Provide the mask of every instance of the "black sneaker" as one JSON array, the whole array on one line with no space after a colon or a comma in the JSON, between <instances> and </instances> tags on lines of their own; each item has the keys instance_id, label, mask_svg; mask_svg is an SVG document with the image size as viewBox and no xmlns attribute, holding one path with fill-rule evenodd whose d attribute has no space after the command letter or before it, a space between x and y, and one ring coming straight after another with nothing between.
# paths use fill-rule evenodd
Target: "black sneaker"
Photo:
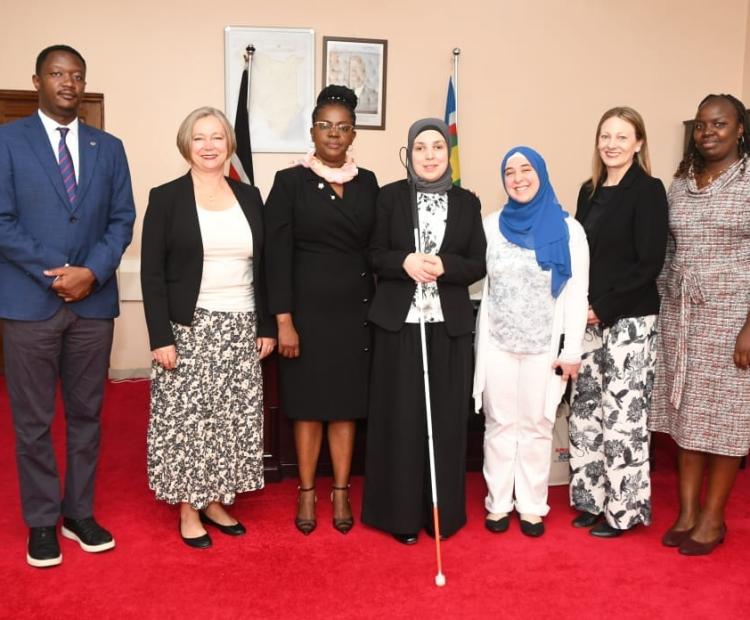
<instances>
[{"instance_id":1,"label":"black sneaker","mask_svg":"<svg viewBox=\"0 0 750 620\"><path fill-rule=\"evenodd\" d=\"M29 535L27 553L27 561L30 566L41 568L59 565L62 561L62 556L59 545L56 532L56 527L32 527L29 531Z\"/></svg>"},{"instance_id":2,"label":"black sneaker","mask_svg":"<svg viewBox=\"0 0 750 620\"><path fill-rule=\"evenodd\" d=\"M114 547L115 543L114 539L110 532L103 528L95 521L93 517L77 520L68 518L64 518L61 530L62 535L67 538L78 542L84 551L95 553L105 551Z\"/></svg>"}]
</instances>

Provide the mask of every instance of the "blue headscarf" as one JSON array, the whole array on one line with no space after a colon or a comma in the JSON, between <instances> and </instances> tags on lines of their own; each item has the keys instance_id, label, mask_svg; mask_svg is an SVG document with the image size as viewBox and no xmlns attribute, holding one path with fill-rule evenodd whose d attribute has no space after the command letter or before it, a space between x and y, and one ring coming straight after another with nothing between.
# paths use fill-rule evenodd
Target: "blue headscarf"
<instances>
[{"instance_id":1,"label":"blue headscarf","mask_svg":"<svg viewBox=\"0 0 750 620\"><path fill-rule=\"evenodd\" d=\"M505 170L508 159L518 152L527 159L538 175L541 187L529 203L520 203L509 197L500 214L499 221L500 231L507 240L521 247L534 250L537 262L542 270L552 270L551 290L553 297L557 297L572 274L568 229L565 219L569 215L562 208L550 183L546 165L542 157L534 150L525 146L518 146L509 150L501 162L501 178L505 188Z\"/></svg>"}]
</instances>

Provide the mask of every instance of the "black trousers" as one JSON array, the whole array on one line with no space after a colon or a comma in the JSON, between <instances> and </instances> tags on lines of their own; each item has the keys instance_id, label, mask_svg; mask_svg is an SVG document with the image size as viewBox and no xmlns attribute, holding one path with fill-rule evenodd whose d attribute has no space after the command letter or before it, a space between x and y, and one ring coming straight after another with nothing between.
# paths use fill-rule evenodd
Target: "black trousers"
<instances>
[{"instance_id":1,"label":"black trousers","mask_svg":"<svg viewBox=\"0 0 750 620\"><path fill-rule=\"evenodd\" d=\"M407 324L398 333L376 328L370 389L365 479L362 522L392 533L412 533L432 526L432 508L419 325ZM471 390L472 362L471 334L450 338L441 322L426 325L432 415L441 534L452 535L466 523L465 496L466 443Z\"/></svg>"},{"instance_id":2,"label":"black trousers","mask_svg":"<svg viewBox=\"0 0 750 620\"><path fill-rule=\"evenodd\" d=\"M52 318L41 321L5 320L3 337L6 379L16 438L16 451L23 515L28 527L54 526L61 514L67 517L78 519L92 516L95 472L99 449L101 407L112 342L113 319L87 319L79 317L64 305ZM51 427L55 412L55 400L58 377L60 381L65 412L67 458L64 491L61 503L61 488L51 436Z\"/></svg>"}]
</instances>

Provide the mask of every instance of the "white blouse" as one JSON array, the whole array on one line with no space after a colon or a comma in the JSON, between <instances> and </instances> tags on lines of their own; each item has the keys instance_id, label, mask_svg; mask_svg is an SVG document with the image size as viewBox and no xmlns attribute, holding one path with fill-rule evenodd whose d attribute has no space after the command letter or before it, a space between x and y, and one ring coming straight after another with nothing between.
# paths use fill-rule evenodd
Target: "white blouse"
<instances>
[{"instance_id":1,"label":"white blouse","mask_svg":"<svg viewBox=\"0 0 750 620\"><path fill-rule=\"evenodd\" d=\"M487 304L490 342L498 349L512 353L531 354L548 352L552 330L554 302L551 292L551 271L543 271L537 262L534 250L523 248L507 240L498 228L488 234L487 271L489 286Z\"/></svg>"},{"instance_id":2,"label":"white blouse","mask_svg":"<svg viewBox=\"0 0 750 620\"><path fill-rule=\"evenodd\" d=\"M197 210L204 252L203 270L197 306L210 311L225 312L250 312L255 310L252 263L253 251L252 233L248 222L239 204L235 202L232 207L218 211L209 210L198 206Z\"/></svg>"},{"instance_id":3,"label":"white blouse","mask_svg":"<svg viewBox=\"0 0 750 620\"><path fill-rule=\"evenodd\" d=\"M427 193L417 192L417 203L419 222L419 231L423 253L437 255L438 251L442 244L445 233L448 204L447 193ZM431 282L422 285L423 297L423 302L422 306L425 322L444 322L437 283ZM416 288L409 311L405 323L419 323L420 310L419 301L419 288Z\"/></svg>"}]
</instances>

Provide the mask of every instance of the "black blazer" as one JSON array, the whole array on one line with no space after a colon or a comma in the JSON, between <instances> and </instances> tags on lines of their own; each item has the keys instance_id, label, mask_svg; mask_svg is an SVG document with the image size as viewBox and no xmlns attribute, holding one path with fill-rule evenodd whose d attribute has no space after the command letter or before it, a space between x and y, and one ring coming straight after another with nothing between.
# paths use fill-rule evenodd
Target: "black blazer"
<instances>
[{"instance_id":1,"label":"black blazer","mask_svg":"<svg viewBox=\"0 0 750 620\"><path fill-rule=\"evenodd\" d=\"M407 255L415 251L414 230L408 182L403 180L382 187L378 198L375 228L371 239L369 255L378 283L369 314L370 320L386 330L397 331L404 325L417 285L403 269L402 265ZM453 337L470 333L474 326L473 310L467 287L485 276L486 270L486 240L482 224L480 200L471 192L454 186L448 191L448 208L445 235L437 255L442 259L445 272L437 281L446 330Z\"/></svg>"},{"instance_id":2,"label":"black blazer","mask_svg":"<svg viewBox=\"0 0 750 620\"><path fill-rule=\"evenodd\" d=\"M589 303L604 326L610 326L622 318L657 314L660 309L656 280L664 264L668 230L668 206L665 189L660 179L649 176L638 164L633 164L620 182L593 230L587 232L590 254ZM591 181L582 186L578 197L576 219L584 224L594 197L590 198Z\"/></svg>"},{"instance_id":3,"label":"black blazer","mask_svg":"<svg viewBox=\"0 0 750 620\"><path fill-rule=\"evenodd\" d=\"M192 180L189 171L186 175L151 190L147 210L144 217L141 252L141 282L146 320L152 350L175 343L170 321L184 325L191 325L200 288L203 264L203 248ZM258 318L258 336L275 337L275 323L268 314L262 265L263 245L262 200L257 188L226 178L249 223L253 239L253 281L256 311Z\"/></svg>"}]
</instances>

